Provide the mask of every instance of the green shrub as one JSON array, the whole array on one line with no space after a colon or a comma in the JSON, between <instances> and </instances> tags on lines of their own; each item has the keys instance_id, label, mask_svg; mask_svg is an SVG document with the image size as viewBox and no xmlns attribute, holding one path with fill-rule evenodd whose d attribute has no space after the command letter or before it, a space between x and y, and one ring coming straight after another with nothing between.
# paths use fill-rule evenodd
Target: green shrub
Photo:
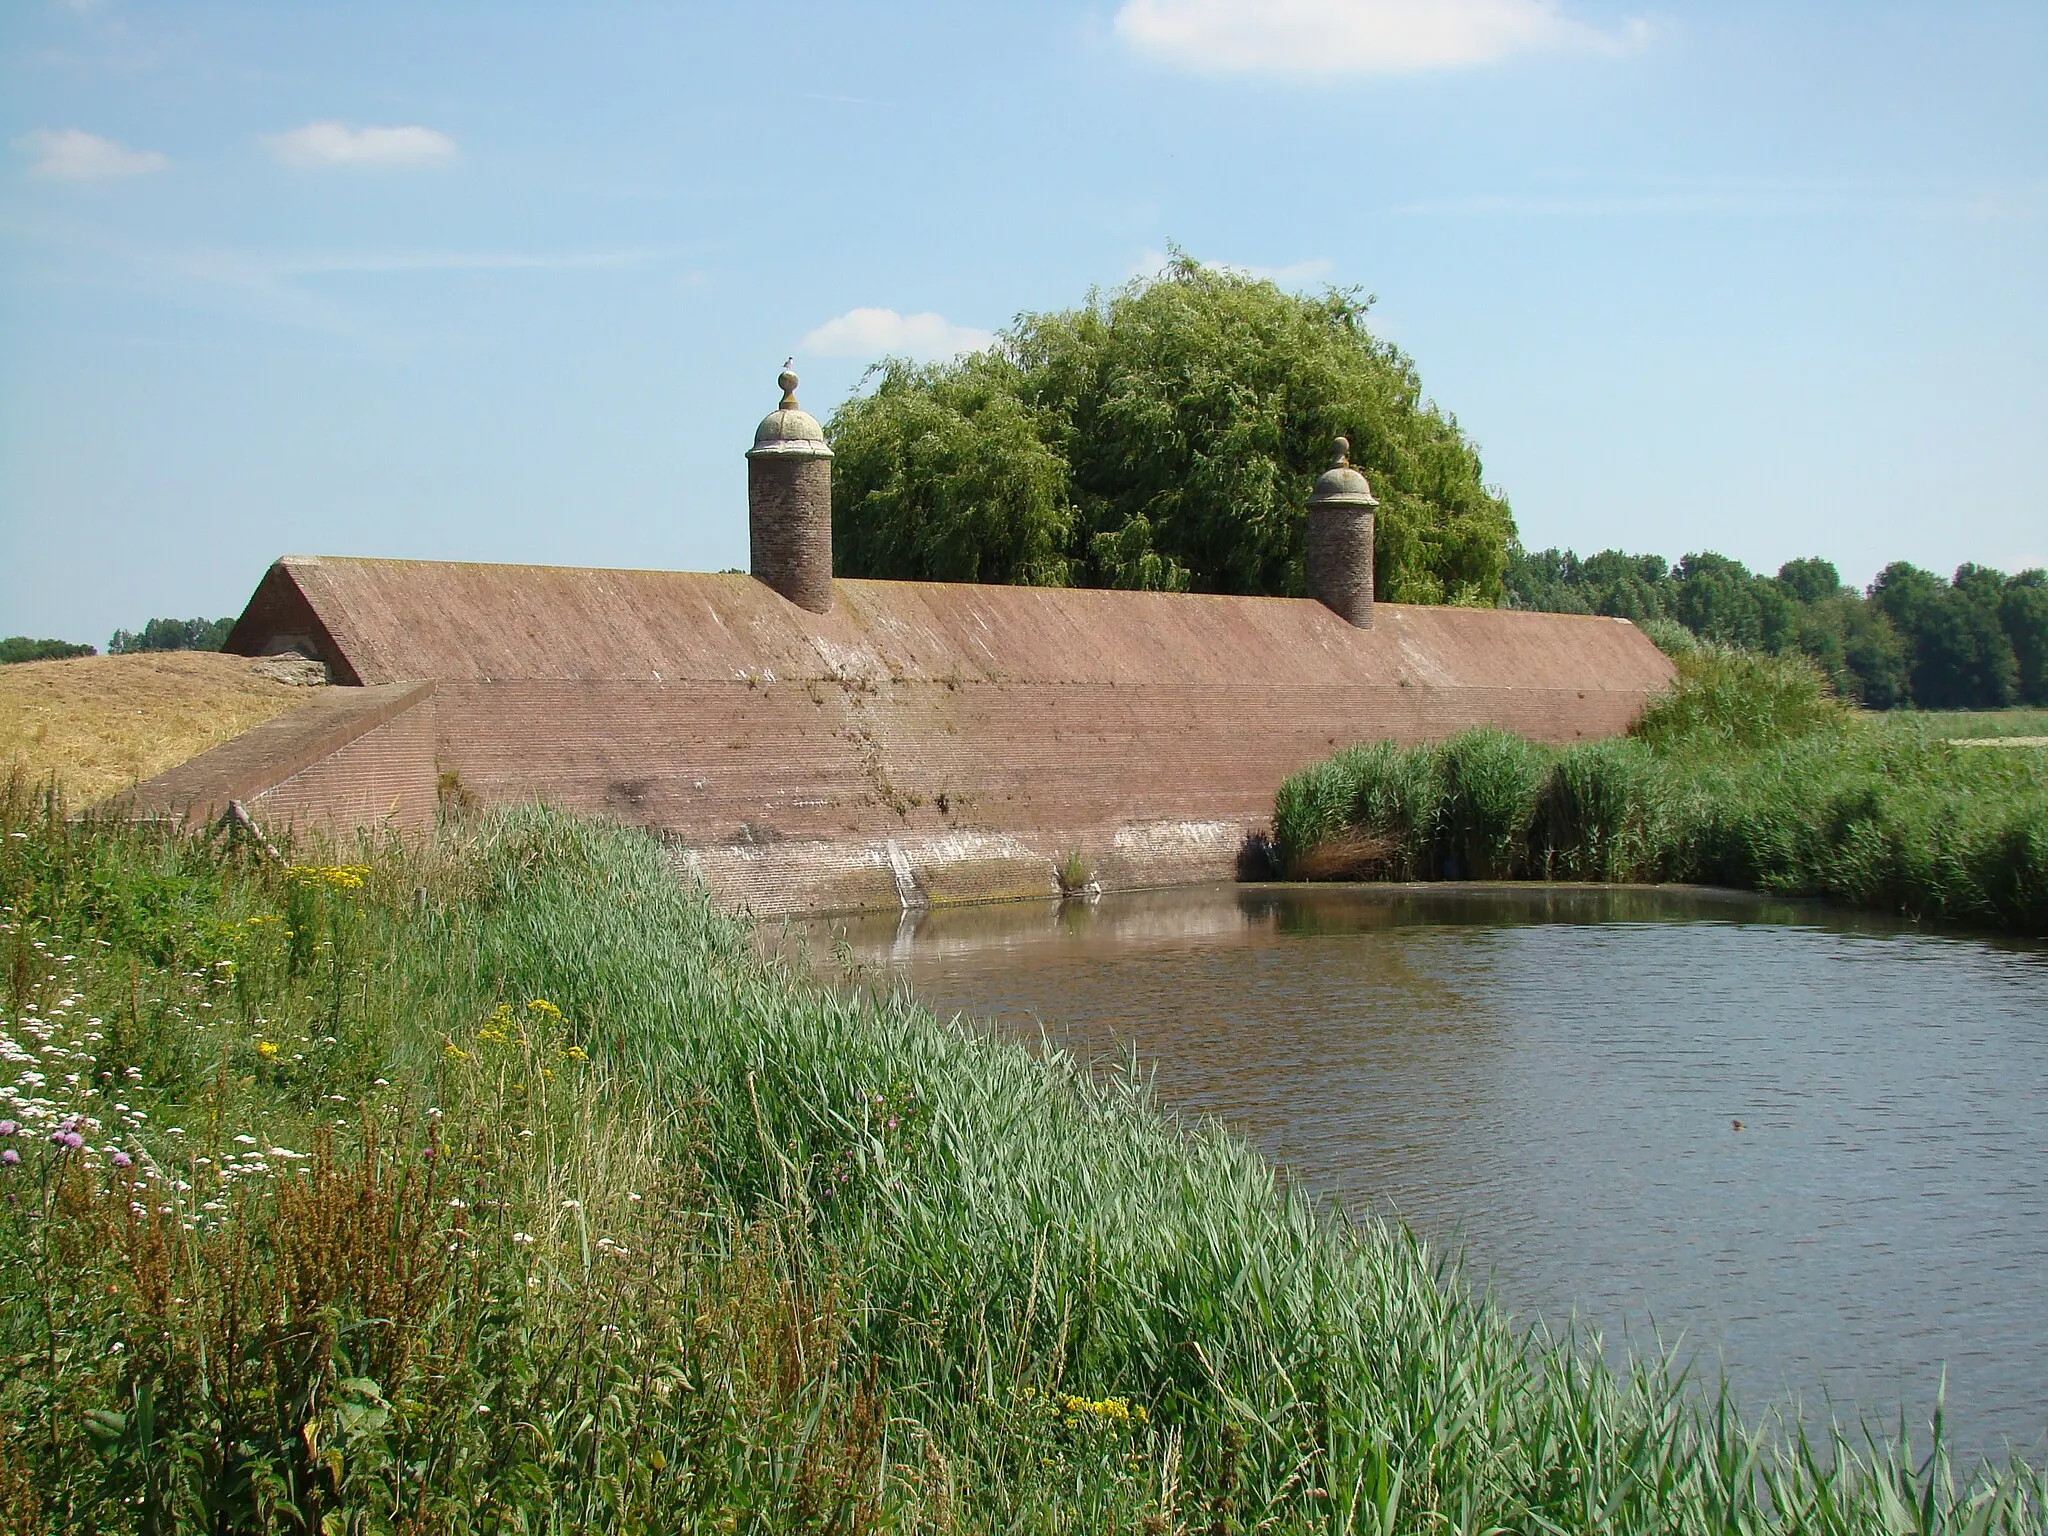
<instances>
[{"instance_id":1,"label":"green shrub","mask_svg":"<svg viewBox=\"0 0 2048 1536\"><path fill-rule=\"evenodd\" d=\"M98 654L90 644L78 644L52 639L34 639L24 635L0 639L0 664L5 664L56 659L65 659Z\"/></svg>"},{"instance_id":2,"label":"green shrub","mask_svg":"<svg viewBox=\"0 0 2048 1536\"><path fill-rule=\"evenodd\" d=\"M1434 746L1403 748L1384 741L1347 749L1285 781L1276 810L1276 854L1291 878L1355 878L1369 874L1384 878L1409 879L1426 873L1434 842L1442 795L1440 753Z\"/></svg>"},{"instance_id":3,"label":"green shrub","mask_svg":"<svg viewBox=\"0 0 2048 1536\"><path fill-rule=\"evenodd\" d=\"M1576 745L1561 752L1494 731L1468 732L1437 747L1398 748L1387 742L1346 750L1291 777L1275 800L1275 836L1291 878L1535 877L1623 881L1673 879L1835 899L1901 915L2048 933L2048 753L1951 746L1911 714L1857 720L1828 695L1816 672L1801 662L1702 647L1678 658L1681 686L1649 710L1630 738Z\"/></svg>"},{"instance_id":4,"label":"green shrub","mask_svg":"<svg viewBox=\"0 0 2048 1536\"><path fill-rule=\"evenodd\" d=\"M1631 733L1658 750L1753 750L1814 731L1839 727L1849 720L1849 712L1833 696L1823 675L1809 662L1799 656L1772 656L1702 643L1672 656L1681 682L1672 693L1650 705Z\"/></svg>"},{"instance_id":5,"label":"green shrub","mask_svg":"<svg viewBox=\"0 0 2048 1536\"><path fill-rule=\"evenodd\" d=\"M1696 651L1701 643L1696 635L1675 619L1663 618L1646 618L1637 620L1638 626L1657 647L1668 655L1675 656Z\"/></svg>"},{"instance_id":6,"label":"green shrub","mask_svg":"<svg viewBox=\"0 0 2048 1536\"><path fill-rule=\"evenodd\" d=\"M1546 750L1524 737L1489 728L1467 731L1449 739L1440 752L1443 788L1436 831L1436 851L1448 866L1473 879L1508 879L1527 871L1531 825L1548 766Z\"/></svg>"},{"instance_id":7,"label":"green shrub","mask_svg":"<svg viewBox=\"0 0 2048 1536\"><path fill-rule=\"evenodd\" d=\"M1533 832L1542 854L1542 873L1552 879L1621 882L1651 878L1658 867L1671 815L1662 768L1653 754L1639 742L1624 738L1575 744L1558 755L1544 786Z\"/></svg>"}]
</instances>

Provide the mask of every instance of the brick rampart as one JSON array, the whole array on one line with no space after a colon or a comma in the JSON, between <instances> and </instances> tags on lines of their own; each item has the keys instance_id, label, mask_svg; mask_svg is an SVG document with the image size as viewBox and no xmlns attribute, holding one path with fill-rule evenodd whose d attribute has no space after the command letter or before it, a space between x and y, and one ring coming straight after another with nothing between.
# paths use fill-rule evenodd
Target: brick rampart
<instances>
[{"instance_id":1,"label":"brick rampart","mask_svg":"<svg viewBox=\"0 0 2048 1536\"><path fill-rule=\"evenodd\" d=\"M1673 677L1668 661L1630 624L1601 618L1378 605L1372 630L1357 630L1314 601L841 581L830 613L810 614L749 577L297 559L275 566L229 642L247 653L312 636L332 669L373 685L434 678L432 705L383 722L331 758L278 777L265 799L281 814L375 821L431 816L436 772L450 772L483 803L545 802L653 830L721 895L763 911L966 900L1053 892L1056 864L1076 851L1106 887L1228 877L1285 775L1343 745L1376 738L1416 743L1486 723L1557 743L1620 732Z\"/></svg>"},{"instance_id":2,"label":"brick rampart","mask_svg":"<svg viewBox=\"0 0 2048 1536\"><path fill-rule=\"evenodd\" d=\"M246 802L247 808L263 828L338 833L360 828L428 829L436 818L438 775L435 701L429 696Z\"/></svg>"},{"instance_id":3,"label":"brick rampart","mask_svg":"<svg viewBox=\"0 0 2048 1536\"><path fill-rule=\"evenodd\" d=\"M401 826L431 825L436 787L433 683L415 682L360 688L319 688L306 703L117 796L110 801L125 814L198 823L214 820L235 800L289 824L337 826L374 825L395 814Z\"/></svg>"}]
</instances>

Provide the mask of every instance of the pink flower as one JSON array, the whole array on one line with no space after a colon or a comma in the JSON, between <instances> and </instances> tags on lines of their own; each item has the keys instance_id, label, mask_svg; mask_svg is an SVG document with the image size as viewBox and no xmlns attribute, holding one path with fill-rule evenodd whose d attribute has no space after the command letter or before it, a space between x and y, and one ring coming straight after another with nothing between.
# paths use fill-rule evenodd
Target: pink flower
<instances>
[{"instance_id":1,"label":"pink flower","mask_svg":"<svg viewBox=\"0 0 2048 1536\"><path fill-rule=\"evenodd\" d=\"M20 1159L19 1154L15 1149L10 1147L0 1152L0 1165L11 1166L19 1165Z\"/></svg>"},{"instance_id":2,"label":"pink flower","mask_svg":"<svg viewBox=\"0 0 2048 1536\"><path fill-rule=\"evenodd\" d=\"M124 1151L115 1151L112 1156L111 1161L114 1167L125 1169L132 1166L133 1160L131 1156Z\"/></svg>"},{"instance_id":3,"label":"pink flower","mask_svg":"<svg viewBox=\"0 0 2048 1536\"><path fill-rule=\"evenodd\" d=\"M18 1133L19 1125L13 1120L0 1120L0 1137L13 1137Z\"/></svg>"}]
</instances>

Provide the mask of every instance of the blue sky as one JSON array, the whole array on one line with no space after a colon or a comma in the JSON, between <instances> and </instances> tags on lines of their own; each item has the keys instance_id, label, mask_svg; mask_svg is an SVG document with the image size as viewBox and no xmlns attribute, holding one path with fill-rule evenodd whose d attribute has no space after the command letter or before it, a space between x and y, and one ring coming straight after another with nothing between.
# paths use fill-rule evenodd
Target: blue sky
<instances>
[{"instance_id":1,"label":"blue sky","mask_svg":"<svg viewBox=\"0 0 2048 1536\"><path fill-rule=\"evenodd\" d=\"M1615 5L1596 0L1121 0L1072 5L150 4L10 0L0 16L0 631L92 640L156 614L234 613L273 556L309 552L712 569L745 564L744 449L793 351L806 405L824 416L883 350L948 354L1033 309L1065 307L1156 265L1169 245L1310 290L1332 283L1378 294L1374 317L1474 438L1530 546L1721 551L1761 568L1820 553L1860 583L1888 559L2023 567L2048 560L2048 5Z\"/></svg>"}]
</instances>

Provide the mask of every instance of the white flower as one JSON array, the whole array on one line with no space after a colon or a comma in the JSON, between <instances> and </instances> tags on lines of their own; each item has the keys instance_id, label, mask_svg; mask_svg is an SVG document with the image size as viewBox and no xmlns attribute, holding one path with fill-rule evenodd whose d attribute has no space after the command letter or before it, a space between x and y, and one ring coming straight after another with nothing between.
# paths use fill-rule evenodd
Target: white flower
<instances>
[{"instance_id":1,"label":"white flower","mask_svg":"<svg viewBox=\"0 0 2048 1536\"><path fill-rule=\"evenodd\" d=\"M535 1238L528 1233L515 1231L512 1235L512 1239L516 1245L527 1246L534 1244Z\"/></svg>"},{"instance_id":2,"label":"white flower","mask_svg":"<svg viewBox=\"0 0 2048 1536\"><path fill-rule=\"evenodd\" d=\"M257 1144L256 1138L245 1134L239 1134L232 1139L239 1145L253 1146Z\"/></svg>"}]
</instances>

